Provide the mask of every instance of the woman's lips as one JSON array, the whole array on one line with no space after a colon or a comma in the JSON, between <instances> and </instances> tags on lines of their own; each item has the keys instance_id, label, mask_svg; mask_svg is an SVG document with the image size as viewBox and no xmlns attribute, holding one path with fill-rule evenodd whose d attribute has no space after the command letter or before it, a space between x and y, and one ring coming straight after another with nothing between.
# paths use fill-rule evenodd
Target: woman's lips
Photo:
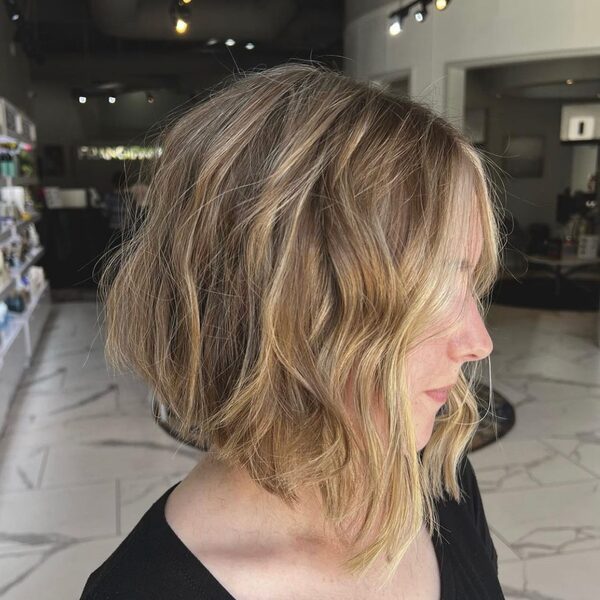
<instances>
[{"instance_id":1,"label":"woman's lips","mask_svg":"<svg viewBox=\"0 0 600 600\"><path fill-rule=\"evenodd\" d=\"M445 389L431 390L427 391L426 394L439 404L443 404L447 401L450 388L443 388Z\"/></svg>"}]
</instances>

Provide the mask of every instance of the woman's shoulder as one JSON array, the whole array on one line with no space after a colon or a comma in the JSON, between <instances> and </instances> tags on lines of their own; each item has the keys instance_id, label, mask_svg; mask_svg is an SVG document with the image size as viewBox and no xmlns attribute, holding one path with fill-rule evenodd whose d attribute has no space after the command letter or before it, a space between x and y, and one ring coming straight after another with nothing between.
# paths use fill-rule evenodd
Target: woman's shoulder
<instances>
[{"instance_id":1,"label":"woman's shoulder","mask_svg":"<svg viewBox=\"0 0 600 600\"><path fill-rule=\"evenodd\" d=\"M172 594L178 582L173 580L173 574L177 573L178 547L173 544L163 518L165 503L169 493L179 484L175 484L153 503L135 526L116 548L109 557L88 576L80 600L105 600L123 598L130 600L142 599L146 600L170 597L184 598L187 596Z\"/></svg>"}]
</instances>

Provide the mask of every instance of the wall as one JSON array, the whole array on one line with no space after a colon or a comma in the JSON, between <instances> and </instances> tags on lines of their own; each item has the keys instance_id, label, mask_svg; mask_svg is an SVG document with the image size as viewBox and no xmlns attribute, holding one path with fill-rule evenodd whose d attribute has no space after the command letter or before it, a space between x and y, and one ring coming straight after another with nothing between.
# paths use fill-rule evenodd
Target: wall
<instances>
[{"instance_id":1,"label":"wall","mask_svg":"<svg viewBox=\"0 0 600 600\"><path fill-rule=\"evenodd\" d=\"M423 23L417 23L411 13L402 32L397 37L388 34L388 15L407 2L391 2L384 4L378 0L346 0L345 55L347 73L359 79L382 82L408 77L410 97L430 106L459 128L463 129L465 107L477 106L477 98L467 92L468 69L479 68L554 59L600 56L600 38L597 25L600 21L600 3L586 0L467 0L453 1L445 11L437 11L430 7L429 16ZM546 136L546 169L544 177L539 179L515 179L497 182L506 187L505 205L522 224L545 221L555 229L554 214L557 194L571 183L572 147L559 145L560 104L516 99L497 104L487 97L483 103L492 107L488 151L502 154L504 131L515 134L542 133Z\"/></svg>"},{"instance_id":2,"label":"wall","mask_svg":"<svg viewBox=\"0 0 600 600\"><path fill-rule=\"evenodd\" d=\"M466 89L466 109L486 108L487 112L487 138L484 148L486 154L502 168L501 156L506 154L506 136L542 135L545 141L543 177L533 178L496 177L496 183L506 194L504 201L514 217L525 230L530 223L549 223L556 234L558 226L555 222L556 198L571 182L573 146L560 143L561 101L533 99L504 96L500 98L488 92L484 81L473 74L467 72Z\"/></svg>"},{"instance_id":3,"label":"wall","mask_svg":"<svg viewBox=\"0 0 600 600\"><path fill-rule=\"evenodd\" d=\"M81 160L77 158L77 148L82 145L146 145L169 116L190 103L185 95L163 90L152 91L155 101L148 104L145 92L132 92L119 96L115 104L109 104L106 98L89 98L85 104L80 104L65 84L42 81L36 84L36 94L34 103L41 154L45 145L57 145L63 147L66 166L64 175L60 177L43 177L44 184L66 187L95 187L103 191L109 190L113 174L124 167L121 161ZM140 166L137 161L127 162L126 167L134 171Z\"/></svg>"},{"instance_id":4,"label":"wall","mask_svg":"<svg viewBox=\"0 0 600 600\"><path fill-rule=\"evenodd\" d=\"M32 111L31 101L28 92L32 89L31 82L29 64L19 45L12 42L15 32L15 25L9 21L4 5L0 9L0 96L5 98L28 116L35 120Z\"/></svg>"},{"instance_id":5,"label":"wall","mask_svg":"<svg viewBox=\"0 0 600 600\"><path fill-rule=\"evenodd\" d=\"M598 145L582 144L573 147L573 165L571 175L571 190L578 191L588 192L588 181L591 175L596 172L598 163Z\"/></svg>"},{"instance_id":6,"label":"wall","mask_svg":"<svg viewBox=\"0 0 600 600\"><path fill-rule=\"evenodd\" d=\"M388 34L388 15L401 6L401 2L393 2L372 9L372 0L346 0L347 15L355 15L361 12L360 7L369 11L356 18L350 16L345 28L345 42L346 70L355 77L368 80L397 78L397 73L410 73L410 95L426 102L458 124L462 125L464 98L460 83L465 68L573 56L600 55L600 37L597 24L600 20L600 3L587 0L475 0L453 1L445 11L430 10L430 16L421 24L415 22L412 16L401 34L395 37Z\"/></svg>"}]
</instances>

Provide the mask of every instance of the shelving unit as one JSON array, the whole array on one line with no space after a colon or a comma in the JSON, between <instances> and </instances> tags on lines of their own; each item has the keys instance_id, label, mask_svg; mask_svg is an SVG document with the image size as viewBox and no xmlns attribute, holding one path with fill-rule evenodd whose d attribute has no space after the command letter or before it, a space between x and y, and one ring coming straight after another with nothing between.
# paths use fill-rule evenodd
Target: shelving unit
<instances>
[{"instance_id":1,"label":"shelving unit","mask_svg":"<svg viewBox=\"0 0 600 600\"><path fill-rule=\"evenodd\" d=\"M10 402L25 370L29 365L51 308L50 290L47 280L41 289L34 295L23 313L10 313L9 322L3 333L0 343L0 432L2 431ZM34 145L36 140L35 127L30 120L6 100L0 98L0 140ZM11 281L0 285L0 300L6 298L15 288L20 278L44 253L44 248L40 247L33 250L21 265L10 270ZM34 215L33 218L15 223L9 228L0 232L0 249L25 232L26 228L40 219L40 215ZM0 176L0 187L22 187L37 184L37 178L24 176L15 177Z\"/></svg>"}]
</instances>

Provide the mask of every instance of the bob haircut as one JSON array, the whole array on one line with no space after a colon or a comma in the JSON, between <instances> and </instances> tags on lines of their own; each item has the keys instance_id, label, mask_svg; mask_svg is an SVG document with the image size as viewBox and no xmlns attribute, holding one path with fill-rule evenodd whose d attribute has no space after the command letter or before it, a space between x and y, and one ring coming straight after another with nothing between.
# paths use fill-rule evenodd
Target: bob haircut
<instances>
[{"instance_id":1,"label":"bob haircut","mask_svg":"<svg viewBox=\"0 0 600 600\"><path fill-rule=\"evenodd\" d=\"M100 281L107 325L106 356L115 368L129 367L150 384L164 406L175 416L181 437L208 449L227 465L245 468L256 483L293 508L298 489L312 485L322 503L323 515L343 540L348 519L360 526L348 544L353 553L343 566L358 575L384 557L389 578L425 522L429 532L440 532L434 502L446 494L460 502L458 468L469 449L479 421L478 404L470 379L462 372L424 450L418 453L409 402L405 365L407 356L426 336L447 334L449 307L473 293L481 314L500 267L500 212L480 156L461 133L431 109L410 99L395 97L369 83L358 82L317 63L292 63L236 75L175 121L158 138L163 153L153 163L144 222L109 261ZM483 234L483 251L471 278L458 268L477 226ZM383 413L386 433L378 431L372 414L376 404Z\"/></svg>"}]
</instances>

